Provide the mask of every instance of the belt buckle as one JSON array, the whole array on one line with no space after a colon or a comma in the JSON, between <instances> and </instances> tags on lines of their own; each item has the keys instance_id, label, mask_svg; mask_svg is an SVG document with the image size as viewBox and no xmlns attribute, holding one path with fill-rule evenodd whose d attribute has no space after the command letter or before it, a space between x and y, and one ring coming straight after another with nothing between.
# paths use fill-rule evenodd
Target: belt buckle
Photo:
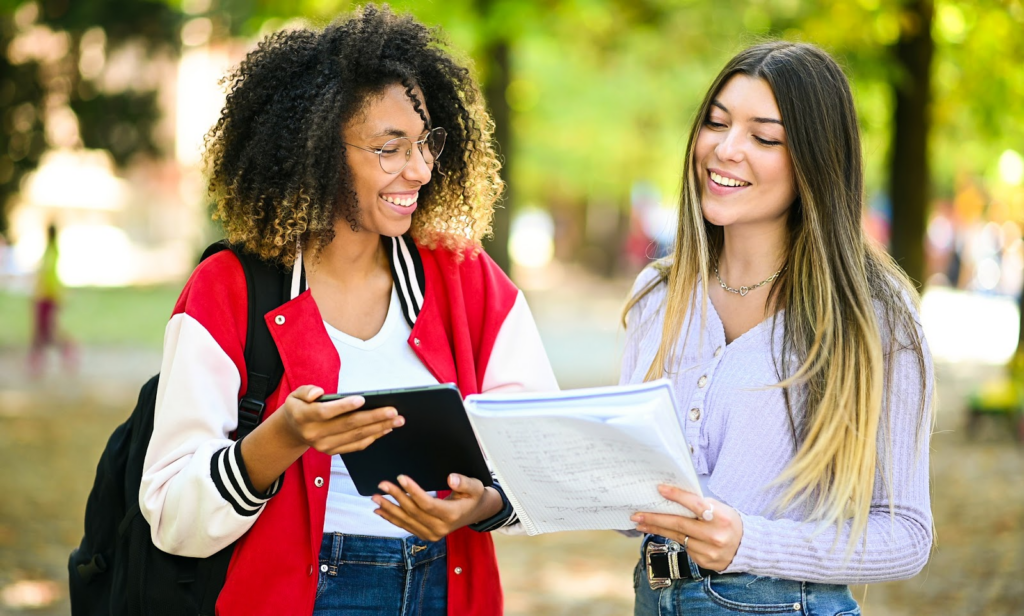
<instances>
[{"instance_id":1,"label":"belt buckle","mask_svg":"<svg viewBox=\"0 0 1024 616\"><path fill-rule=\"evenodd\" d=\"M655 576L651 563L651 555L657 553L663 553L667 554L670 547L666 544L652 542L647 543L645 550L645 561L649 585L652 591L670 587L672 583L670 578L660 578Z\"/></svg>"}]
</instances>

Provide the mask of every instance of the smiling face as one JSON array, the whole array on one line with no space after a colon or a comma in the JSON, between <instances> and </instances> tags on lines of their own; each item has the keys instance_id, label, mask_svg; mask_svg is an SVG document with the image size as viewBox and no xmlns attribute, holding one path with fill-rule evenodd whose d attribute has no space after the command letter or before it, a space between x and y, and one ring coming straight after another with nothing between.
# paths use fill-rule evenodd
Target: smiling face
<instances>
[{"instance_id":1,"label":"smiling face","mask_svg":"<svg viewBox=\"0 0 1024 616\"><path fill-rule=\"evenodd\" d=\"M346 147L346 160L350 170L351 188L356 193L359 229L394 238L409 231L413 213L417 209L419 189L431 180L432 166L425 162L419 148L415 146L404 169L396 174L388 174L382 168L376 153L352 147ZM395 84L386 88L380 95L371 97L360 112L343 129L342 140L346 143L378 151L391 139L404 136L412 141L418 141L428 128L408 97L403 86ZM426 100L418 87L413 89L420 101ZM342 220L338 229L349 227ZM426 114L425 101L421 106Z\"/></svg>"},{"instance_id":2,"label":"smiling face","mask_svg":"<svg viewBox=\"0 0 1024 616\"><path fill-rule=\"evenodd\" d=\"M797 194L793 168L786 135L774 94L765 80L738 74L727 81L714 99L698 135L694 150L694 157L699 181L703 216L708 222L719 226L742 225L785 224L785 217Z\"/></svg>"}]
</instances>

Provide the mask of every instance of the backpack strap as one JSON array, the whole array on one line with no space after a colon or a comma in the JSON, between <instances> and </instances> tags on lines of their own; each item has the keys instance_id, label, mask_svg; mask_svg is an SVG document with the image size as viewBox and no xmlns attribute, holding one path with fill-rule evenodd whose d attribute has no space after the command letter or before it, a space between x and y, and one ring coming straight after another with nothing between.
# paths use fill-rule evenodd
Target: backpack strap
<instances>
[{"instance_id":1,"label":"backpack strap","mask_svg":"<svg viewBox=\"0 0 1024 616\"><path fill-rule=\"evenodd\" d=\"M282 266L265 261L235 245L223 240L209 246L203 254L202 260L223 250L231 250L239 260L245 273L248 295L247 331L244 358L247 370L247 390L239 401L236 440L240 440L252 432L262 419L265 409L266 400L277 386L283 374L283 366L278 351L264 319L264 315L283 304L290 297L287 273Z\"/></svg>"}]
</instances>

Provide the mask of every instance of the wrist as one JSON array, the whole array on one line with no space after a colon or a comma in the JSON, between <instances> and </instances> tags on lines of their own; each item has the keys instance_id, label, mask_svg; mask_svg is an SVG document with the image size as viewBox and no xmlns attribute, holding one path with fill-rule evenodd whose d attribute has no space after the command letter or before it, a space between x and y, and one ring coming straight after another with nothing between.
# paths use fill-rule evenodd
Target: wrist
<instances>
[{"instance_id":1,"label":"wrist","mask_svg":"<svg viewBox=\"0 0 1024 616\"><path fill-rule=\"evenodd\" d=\"M503 501L499 493L493 487L485 487L484 492L474 520L470 523L477 523L481 521L486 520L496 515L503 509L504 505Z\"/></svg>"},{"instance_id":2,"label":"wrist","mask_svg":"<svg viewBox=\"0 0 1024 616\"><path fill-rule=\"evenodd\" d=\"M277 436L280 440L281 444L288 449L298 452L299 457L310 447L309 443L305 441L293 417L291 416L287 407L282 406L279 410L268 417L264 422Z\"/></svg>"}]
</instances>

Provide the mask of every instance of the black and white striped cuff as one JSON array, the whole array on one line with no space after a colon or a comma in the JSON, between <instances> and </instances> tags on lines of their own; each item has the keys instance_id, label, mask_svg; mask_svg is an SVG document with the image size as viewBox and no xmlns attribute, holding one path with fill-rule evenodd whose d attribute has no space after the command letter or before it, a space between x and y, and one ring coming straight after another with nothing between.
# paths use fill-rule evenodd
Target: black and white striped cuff
<instances>
[{"instance_id":1,"label":"black and white striped cuff","mask_svg":"<svg viewBox=\"0 0 1024 616\"><path fill-rule=\"evenodd\" d=\"M515 524L519 522L518 516L497 479L493 477L492 482L492 486L498 493L502 499L503 505L502 509L492 517L470 525L469 528L478 532L491 532Z\"/></svg>"},{"instance_id":2,"label":"black and white striped cuff","mask_svg":"<svg viewBox=\"0 0 1024 616\"><path fill-rule=\"evenodd\" d=\"M262 493L256 490L252 484L242 458L240 446L242 441L240 439L230 446L216 452L211 458L211 476L215 485L224 499L229 502L238 514L244 516L252 516L259 512L263 505L279 491L283 482L283 475L276 480L266 492Z\"/></svg>"}]
</instances>

